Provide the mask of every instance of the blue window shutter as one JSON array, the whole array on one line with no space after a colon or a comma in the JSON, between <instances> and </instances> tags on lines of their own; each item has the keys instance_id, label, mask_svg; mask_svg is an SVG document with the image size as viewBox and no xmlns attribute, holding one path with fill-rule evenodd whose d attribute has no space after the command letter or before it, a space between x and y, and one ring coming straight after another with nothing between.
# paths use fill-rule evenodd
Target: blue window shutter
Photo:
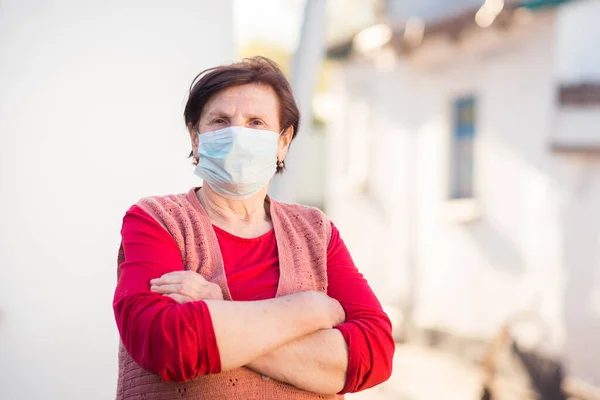
<instances>
[{"instance_id":1,"label":"blue window shutter","mask_svg":"<svg viewBox=\"0 0 600 400\"><path fill-rule=\"evenodd\" d=\"M451 173L451 181L450 194L453 199L470 198L474 196L473 185L474 187L473 170L475 127L476 102L473 96L458 98L454 103L454 122L452 142Z\"/></svg>"}]
</instances>

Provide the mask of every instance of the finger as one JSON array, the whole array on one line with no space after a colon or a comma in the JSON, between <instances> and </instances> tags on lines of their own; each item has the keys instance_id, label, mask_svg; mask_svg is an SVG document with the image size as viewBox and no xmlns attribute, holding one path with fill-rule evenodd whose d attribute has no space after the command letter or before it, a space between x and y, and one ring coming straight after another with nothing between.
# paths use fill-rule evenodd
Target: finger
<instances>
[{"instance_id":1,"label":"finger","mask_svg":"<svg viewBox=\"0 0 600 400\"><path fill-rule=\"evenodd\" d=\"M150 289L151 289L151 291L156 293L163 294L177 293L178 294L185 295L185 293L183 293L183 286L180 284L167 284L163 285L152 285Z\"/></svg>"},{"instance_id":2,"label":"finger","mask_svg":"<svg viewBox=\"0 0 600 400\"><path fill-rule=\"evenodd\" d=\"M194 273L193 280L195 281L202 286L207 286L211 284L212 283L207 280L201 275L197 273Z\"/></svg>"},{"instance_id":3,"label":"finger","mask_svg":"<svg viewBox=\"0 0 600 400\"><path fill-rule=\"evenodd\" d=\"M164 275L159 279L149 281L153 285L170 284L177 283L184 284L186 283L190 286L206 286L211 283L201 275L194 271L186 270L188 271L178 271L169 273Z\"/></svg>"},{"instance_id":4,"label":"finger","mask_svg":"<svg viewBox=\"0 0 600 400\"><path fill-rule=\"evenodd\" d=\"M208 297L209 299L222 300L224 298L222 290L218 285L214 284L209 288L210 297Z\"/></svg>"},{"instance_id":5,"label":"finger","mask_svg":"<svg viewBox=\"0 0 600 400\"><path fill-rule=\"evenodd\" d=\"M188 271L174 271L163 275L159 278L153 279L149 282L153 285L158 284L166 284L179 283L184 280L186 276Z\"/></svg>"},{"instance_id":6,"label":"finger","mask_svg":"<svg viewBox=\"0 0 600 400\"><path fill-rule=\"evenodd\" d=\"M170 293L172 294L166 294L163 296L169 297L176 301L179 304L183 304L188 302L192 302L193 300L187 296L175 293Z\"/></svg>"}]
</instances>

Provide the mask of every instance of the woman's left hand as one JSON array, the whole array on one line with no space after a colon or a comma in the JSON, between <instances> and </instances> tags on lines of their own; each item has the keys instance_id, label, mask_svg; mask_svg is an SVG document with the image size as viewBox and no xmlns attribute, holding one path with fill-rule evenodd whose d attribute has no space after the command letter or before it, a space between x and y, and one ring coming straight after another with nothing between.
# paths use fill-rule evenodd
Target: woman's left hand
<instances>
[{"instance_id":1,"label":"woman's left hand","mask_svg":"<svg viewBox=\"0 0 600 400\"><path fill-rule=\"evenodd\" d=\"M223 296L221 288L217 285L208 281L196 272L187 270L188 271L176 271L165 274L159 278L150 280L151 291L165 295L172 298L180 304L195 301L212 299L213 300L223 300Z\"/></svg>"}]
</instances>

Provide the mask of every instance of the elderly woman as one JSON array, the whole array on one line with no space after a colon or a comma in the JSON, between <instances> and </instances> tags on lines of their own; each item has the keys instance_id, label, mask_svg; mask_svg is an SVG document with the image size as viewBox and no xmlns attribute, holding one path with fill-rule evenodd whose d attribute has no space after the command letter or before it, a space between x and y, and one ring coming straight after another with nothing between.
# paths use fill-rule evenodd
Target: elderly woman
<instances>
[{"instance_id":1,"label":"elderly woman","mask_svg":"<svg viewBox=\"0 0 600 400\"><path fill-rule=\"evenodd\" d=\"M358 272L335 226L318 209L275 201L266 194L271 178L285 168L285 157L299 127L299 112L288 83L275 63L259 56L230 65L213 68L201 73L192 85L184 115L191 142L196 173L205 184L184 194L144 198L128 210L123 221L117 283L113 306L121 339L117 399L173 400L178 399L335 399L337 394L360 391L383 382L390 376L394 349L390 322L363 276Z\"/></svg>"}]
</instances>

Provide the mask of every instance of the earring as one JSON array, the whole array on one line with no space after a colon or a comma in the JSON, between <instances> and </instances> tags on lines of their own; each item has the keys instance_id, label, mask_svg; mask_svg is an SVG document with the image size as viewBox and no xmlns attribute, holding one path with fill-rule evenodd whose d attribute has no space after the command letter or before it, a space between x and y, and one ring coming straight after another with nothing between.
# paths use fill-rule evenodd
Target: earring
<instances>
[{"instance_id":1,"label":"earring","mask_svg":"<svg viewBox=\"0 0 600 400\"><path fill-rule=\"evenodd\" d=\"M285 161L283 160L280 161L279 159L277 162L277 167L280 168L284 168L285 166Z\"/></svg>"}]
</instances>

